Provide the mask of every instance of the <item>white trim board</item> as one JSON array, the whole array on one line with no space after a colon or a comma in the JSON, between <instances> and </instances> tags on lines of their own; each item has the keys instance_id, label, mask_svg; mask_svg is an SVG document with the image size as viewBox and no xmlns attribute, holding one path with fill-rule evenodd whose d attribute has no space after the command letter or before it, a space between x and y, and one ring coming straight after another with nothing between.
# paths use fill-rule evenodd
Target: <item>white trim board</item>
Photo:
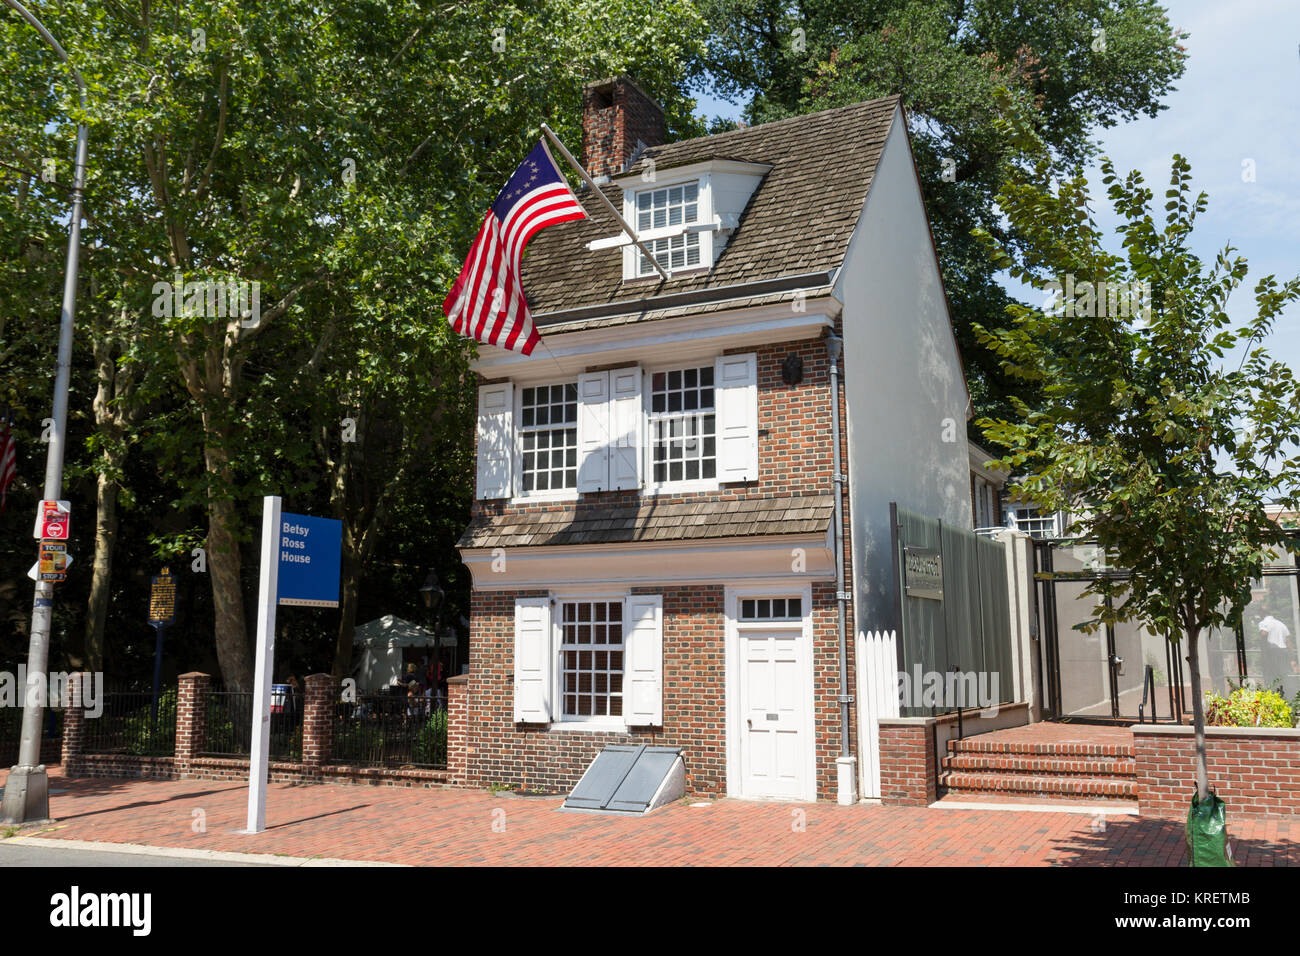
<instances>
[{"instance_id":1,"label":"white trim board","mask_svg":"<svg viewBox=\"0 0 1300 956\"><path fill-rule=\"evenodd\" d=\"M806 311L794 311L791 302L738 310L718 311L646 322L641 330L622 325L565 333L542 329L544 348L530 357L489 345L479 345L479 357L470 367L488 379L509 377L520 385L553 381L558 376L575 376L590 366L642 361L648 354L665 363L716 357L727 349L755 347L818 337L823 329L832 327L843 306L829 295L803 302Z\"/></svg>"},{"instance_id":2,"label":"white trim board","mask_svg":"<svg viewBox=\"0 0 1300 956\"><path fill-rule=\"evenodd\" d=\"M833 580L834 560L828 533L817 535L791 535L633 542L610 545L514 546L497 549L461 548L462 562L470 569L475 590L503 590L606 585L731 583L739 580L776 579L788 582L805 580ZM805 571L792 572L793 550L798 548L804 551ZM501 570L492 570L495 562Z\"/></svg>"}]
</instances>

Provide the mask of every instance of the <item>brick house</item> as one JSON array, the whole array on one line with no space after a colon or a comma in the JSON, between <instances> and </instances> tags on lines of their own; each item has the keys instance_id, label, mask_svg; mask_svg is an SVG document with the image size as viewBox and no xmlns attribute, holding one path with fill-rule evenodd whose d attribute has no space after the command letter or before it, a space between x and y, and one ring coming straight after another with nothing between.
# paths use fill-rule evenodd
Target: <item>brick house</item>
<instances>
[{"instance_id":1,"label":"brick house","mask_svg":"<svg viewBox=\"0 0 1300 956\"><path fill-rule=\"evenodd\" d=\"M969 403L901 106L892 97L666 145L663 112L634 82L620 78L589 85L584 96L583 162L673 277L664 282L594 198L579 190L590 219L551 227L532 240L522 277L544 345L529 356L481 346L476 500L459 548L474 578L463 740L466 782L567 791L603 745L630 742L683 747L690 792L759 798L856 800L859 782L853 641L866 631L895 626L889 502L972 527L969 454L964 434ZM833 399L832 358L842 344L839 395ZM844 475L837 528L836 438Z\"/></svg>"}]
</instances>

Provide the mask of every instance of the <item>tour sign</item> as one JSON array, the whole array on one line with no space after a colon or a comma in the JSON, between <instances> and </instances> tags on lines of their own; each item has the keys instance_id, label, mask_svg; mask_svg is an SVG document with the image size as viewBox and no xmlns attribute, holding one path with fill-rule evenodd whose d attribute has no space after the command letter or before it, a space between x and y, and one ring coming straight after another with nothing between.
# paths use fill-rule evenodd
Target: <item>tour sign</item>
<instances>
[{"instance_id":1,"label":"tour sign","mask_svg":"<svg viewBox=\"0 0 1300 956\"><path fill-rule=\"evenodd\" d=\"M161 573L151 578L149 623L155 625L167 625L173 623L175 617L176 595L175 579L170 573L170 568L163 568Z\"/></svg>"},{"instance_id":2,"label":"tour sign","mask_svg":"<svg viewBox=\"0 0 1300 956\"><path fill-rule=\"evenodd\" d=\"M278 605L322 607L338 607L341 558L342 523L337 520L282 513L278 539Z\"/></svg>"},{"instance_id":3,"label":"tour sign","mask_svg":"<svg viewBox=\"0 0 1300 956\"><path fill-rule=\"evenodd\" d=\"M904 578L905 592L908 597L922 598L943 601L943 591L942 555L937 550L924 548L904 547Z\"/></svg>"},{"instance_id":4,"label":"tour sign","mask_svg":"<svg viewBox=\"0 0 1300 956\"><path fill-rule=\"evenodd\" d=\"M66 551L67 545L63 543L44 540L41 542L38 563L38 575L40 581L59 582L66 580L66 570L69 563Z\"/></svg>"}]
</instances>

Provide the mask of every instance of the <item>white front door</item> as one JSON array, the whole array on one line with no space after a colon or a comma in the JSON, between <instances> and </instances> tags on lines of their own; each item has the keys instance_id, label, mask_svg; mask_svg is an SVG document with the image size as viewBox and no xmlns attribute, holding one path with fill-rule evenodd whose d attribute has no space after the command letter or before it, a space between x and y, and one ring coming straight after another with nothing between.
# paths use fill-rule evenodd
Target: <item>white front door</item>
<instances>
[{"instance_id":1,"label":"white front door","mask_svg":"<svg viewBox=\"0 0 1300 956\"><path fill-rule=\"evenodd\" d=\"M742 785L744 797L806 799L810 791L808 748L812 746L808 725L809 690L803 656L807 651L807 641L801 629L771 630L746 630L738 634L740 656L739 717Z\"/></svg>"}]
</instances>

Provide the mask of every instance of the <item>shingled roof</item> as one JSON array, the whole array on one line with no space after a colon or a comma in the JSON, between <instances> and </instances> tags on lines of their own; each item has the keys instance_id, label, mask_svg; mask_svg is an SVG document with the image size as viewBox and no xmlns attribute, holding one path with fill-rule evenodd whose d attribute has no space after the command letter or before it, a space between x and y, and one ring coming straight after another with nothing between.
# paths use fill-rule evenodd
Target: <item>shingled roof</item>
<instances>
[{"instance_id":1,"label":"shingled roof","mask_svg":"<svg viewBox=\"0 0 1300 956\"><path fill-rule=\"evenodd\" d=\"M565 321L564 310L827 271L841 265L888 134L900 98L893 96L647 149L628 173L638 173L651 160L659 170L714 159L731 159L772 166L755 191L738 225L713 268L663 281L658 279L623 282L621 249L587 250L587 242L616 235L622 230L602 204L585 190L578 193L590 218L547 228L531 241L523 266L523 285L538 326ZM613 183L600 187L617 208L622 208L622 187Z\"/></svg>"},{"instance_id":2,"label":"shingled roof","mask_svg":"<svg viewBox=\"0 0 1300 956\"><path fill-rule=\"evenodd\" d=\"M636 504L583 509L580 514L576 508L502 515L476 514L457 544L458 548L484 548L596 544L657 540L680 540L782 534L814 534L826 532L835 507L832 495L795 496L665 504L646 499Z\"/></svg>"}]
</instances>

